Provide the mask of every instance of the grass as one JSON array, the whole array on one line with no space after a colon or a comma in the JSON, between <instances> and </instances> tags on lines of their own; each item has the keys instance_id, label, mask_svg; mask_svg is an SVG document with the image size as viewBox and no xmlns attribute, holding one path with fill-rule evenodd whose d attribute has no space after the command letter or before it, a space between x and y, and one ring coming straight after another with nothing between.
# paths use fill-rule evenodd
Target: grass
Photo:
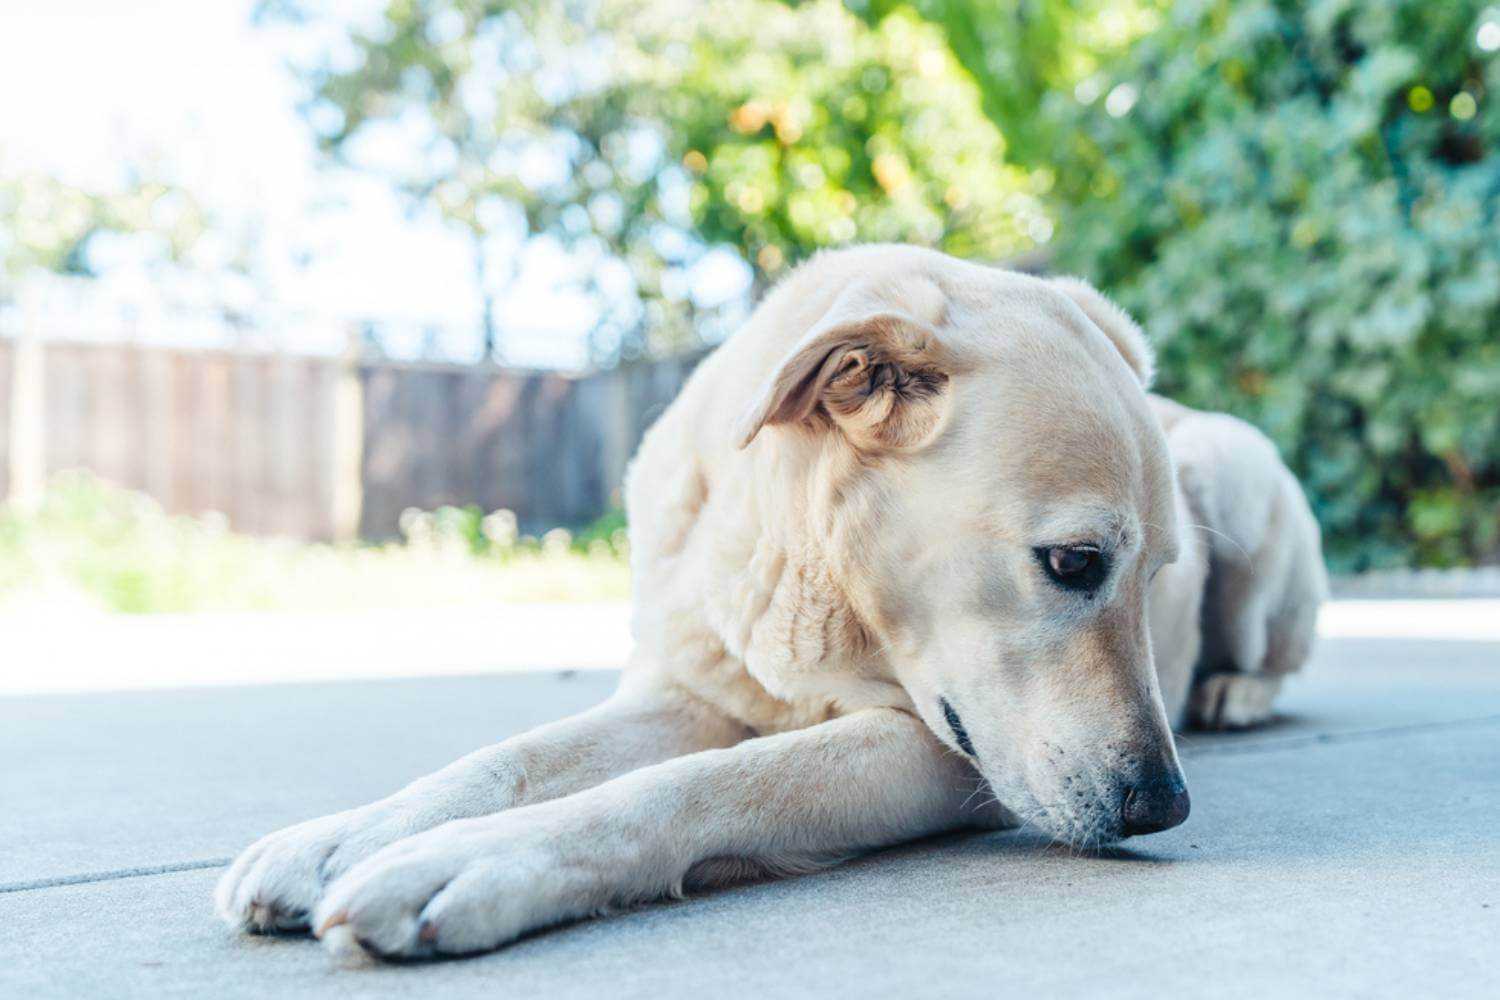
<instances>
[{"instance_id":1,"label":"grass","mask_svg":"<svg viewBox=\"0 0 1500 1000\"><path fill-rule=\"evenodd\" d=\"M16 613L40 604L130 613L267 610L315 611L477 605L502 601L580 601L624 599L628 593L628 549L622 516L611 515L575 536L559 528L538 539L518 535L514 516L505 510L486 514L475 508L444 508L429 512L409 510L401 517L402 541L380 544L316 544L234 534L221 516L171 516L149 497L108 484L88 474L76 472L56 476L39 502L29 509L0 506L0 610Z\"/></svg>"}]
</instances>

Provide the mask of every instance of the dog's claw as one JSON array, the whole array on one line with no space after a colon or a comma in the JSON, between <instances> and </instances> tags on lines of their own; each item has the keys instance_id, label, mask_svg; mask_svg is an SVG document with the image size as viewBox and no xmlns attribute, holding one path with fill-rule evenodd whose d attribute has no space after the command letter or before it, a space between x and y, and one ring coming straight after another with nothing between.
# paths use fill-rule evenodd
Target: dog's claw
<instances>
[{"instance_id":1,"label":"dog's claw","mask_svg":"<svg viewBox=\"0 0 1500 1000\"><path fill-rule=\"evenodd\" d=\"M327 935L322 935L322 941L326 949L338 963L348 966L360 966L370 963L373 959L374 955L359 942L352 927L347 924L338 924L328 929Z\"/></svg>"},{"instance_id":2,"label":"dog's claw","mask_svg":"<svg viewBox=\"0 0 1500 1000\"><path fill-rule=\"evenodd\" d=\"M324 938L330 930L341 925L348 925L348 913L346 909L339 909L325 918L315 930L315 935L320 938Z\"/></svg>"}]
</instances>

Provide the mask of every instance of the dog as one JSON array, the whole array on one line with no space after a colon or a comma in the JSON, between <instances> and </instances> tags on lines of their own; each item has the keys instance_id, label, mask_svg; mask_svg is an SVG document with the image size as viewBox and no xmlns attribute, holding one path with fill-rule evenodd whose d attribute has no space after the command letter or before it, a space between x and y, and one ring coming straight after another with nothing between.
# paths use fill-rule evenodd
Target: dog
<instances>
[{"instance_id":1,"label":"dog","mask_svg":"<svg viewBox=\"0 0 1500 1000\"><path fill-rule=\"evenodd\" d=\"M482 952L556 922L734 880L807 871L870 849L948 830L1032 825L1062 841L1088 847L1164 830L1185 821L1191 804L1173 738L1173 726L1245 727L1269 718L1281 680L1307 660L1325 584L1318 528L1299 487L1269 441L1245 423L1148 396L1154 358L1138 325L1086 282L1016 274L910 246L865 246L820 254L779 284L740 331L708 357L645 437L627 477L636 642L616 694L596 708L480 750L376 803L272 833L243 852L218 883L216 909L231 926L254 932L311 931L338 953L401 959Z\"/></svg>"}]
</instances>

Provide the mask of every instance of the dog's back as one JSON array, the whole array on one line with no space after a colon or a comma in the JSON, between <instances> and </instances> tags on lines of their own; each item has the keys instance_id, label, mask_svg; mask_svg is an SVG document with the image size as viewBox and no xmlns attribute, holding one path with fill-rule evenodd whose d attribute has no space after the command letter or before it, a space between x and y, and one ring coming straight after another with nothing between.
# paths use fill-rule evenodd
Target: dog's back
<instances>
[{"instance_id":1,"label":"dog's back","mask_svg":"<svg viewBox=\"0 0 1500 1000\"><path fill-rule=\"evenodd\" d=\"M1280 678L1299 669L1310 655L1319 607L1328 592L1318 527L1300 487L1268 439L1251 425L1228 415L1196 411L1154 396L1152 402L1165 428L1179 479L1198 529L1209 549L1210 567L1204 594L1202 648L1198 669L1199 683L1215 675L1247 675L1265 680L1274 688ZM1214 691L1217 706L1197 697L1193 713L1200 724L1237 726L1254 720L1223 719L1225 691Z\"/></svg>"}]
</instances>

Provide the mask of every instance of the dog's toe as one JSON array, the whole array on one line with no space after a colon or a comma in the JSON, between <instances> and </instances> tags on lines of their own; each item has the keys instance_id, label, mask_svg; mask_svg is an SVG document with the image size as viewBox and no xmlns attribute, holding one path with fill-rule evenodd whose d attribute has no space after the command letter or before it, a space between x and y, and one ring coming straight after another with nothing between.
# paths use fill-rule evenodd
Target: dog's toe
<instances>
[{"instance_id":1,"label":"dog's toe","mask_svg":"<svg viewBox=\"0 0 1500 1000\"><path fill-rule=\"evenodd\" d=\"M215 892L215 910L231 927L251 933L303 933L311 929L311 916L326 888L363 860L409 836L414 820L408 813L378 804L353 811L316 819L270 834L247 849L223 875Z\"/></svg>"},{"instance_id":2,"label":"dog's toe","mask_svg":"<svg viewBox=\"0 0 1500 1000\"><path fill-rule=\"evenodd\" d=\"M315 913L313 926L330 951L341 956L352 942L368 954L385 959L407 960L481 952L502 946L527 931L570 916L569 903L578 894L569 889L569 876L546 849L529 838L514 839L504 835L478 835L441 828L395 844L356 866L328 888Z\"/></svg>"},{"instance_id":3,"label":"dog's toe","mask_svg":"<svg viewBox=\"0 0 1500 1000\"><path fill-rule=\"evenodd\" d=\"M1219 673L1202 678L1194 687L1190 704L1190 719L1195 728L1210 730L1230 730L1247 728L1262 724L1271 718L1274 700L1281 687L1281 678L1255 674Z\"/></svg>"},{"instance_id":4,"label":"dog's toe","mask_svg":"<svg viewBox=\"0 0 1500 1000\"><path fill-rule=\"evenodd\" d=\"M216 912L232 927L252 934L294 933L308 930L309 916L321 894L325 878L324 863L337 844L341 827L337 817L327 817L270 834L246 850L226 871L215 891Z\"/></svg>"}]
</instances>

